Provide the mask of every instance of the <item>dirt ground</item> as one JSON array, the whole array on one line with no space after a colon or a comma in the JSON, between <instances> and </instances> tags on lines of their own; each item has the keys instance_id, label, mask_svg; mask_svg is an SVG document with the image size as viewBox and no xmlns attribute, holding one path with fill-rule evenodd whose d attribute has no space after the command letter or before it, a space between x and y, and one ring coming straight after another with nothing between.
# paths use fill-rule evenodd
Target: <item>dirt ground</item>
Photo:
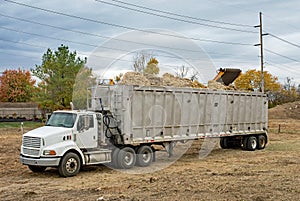
<instances>
[{"instance_id":1,"label":"dirt ground","mask_svg":"<svg viewBox=\"0 0 300 201\"><path fill-rule=\"evenodd\" d=\"M300 200L300 119L272 119L269 122L269 143L265 150L251 151L245 151L238 149L223 150L217 145L209 155L203 159L199 159L199 141L195 142L187 153L176 162L164 169L153 173L137 174L130 174L110 169L105 166L95 166L85 167L77 176L68 178L60 178L56 169L48 169L43 173L32 173L27 167L20 164L19 159L21 140L21 133L16 129L0 129L0 200L173 200L276 200ZM156 166L159 161L151 165ZM278 131L280 124L280 133Z\"/></svg>"}]
</instances>

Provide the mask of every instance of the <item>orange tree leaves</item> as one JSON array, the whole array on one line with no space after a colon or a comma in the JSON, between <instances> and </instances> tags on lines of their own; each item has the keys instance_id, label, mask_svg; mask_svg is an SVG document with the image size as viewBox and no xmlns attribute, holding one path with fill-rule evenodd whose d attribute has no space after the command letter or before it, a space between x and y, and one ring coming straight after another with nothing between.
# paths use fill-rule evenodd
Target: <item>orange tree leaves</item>
<instances>
[{"instance_id":1,"label":"orange tree leaves","mask_svg":"<svg viewBox=\"0 0 300 201\"><path fill-rule=\"evenodd\" d=\"M236 88L239 90L244 90L255 91L260 89L261 83L261 72L257 70L248 70L247 72L242 74L236 79L234 83ZM265 71L264 74L265 91L268 92L279 92L281 89L282 88L280 82L279 84L278 79L277 77L270 74L269 72Z\"/></svg>"},{"instance_id":2,"label":"orange tree leaves","mask_svg":"<svg viewBox=\"0 0 300 201\"><path fill-rule=\"evenodd\" d=\"M25 102L30 101L33 96L35 87L34 88L35 80L32 79L29 71L22 70L18 69L19 70L5 70L0 78L0 101L3 102Z\"/></svg>"}]
</instances>

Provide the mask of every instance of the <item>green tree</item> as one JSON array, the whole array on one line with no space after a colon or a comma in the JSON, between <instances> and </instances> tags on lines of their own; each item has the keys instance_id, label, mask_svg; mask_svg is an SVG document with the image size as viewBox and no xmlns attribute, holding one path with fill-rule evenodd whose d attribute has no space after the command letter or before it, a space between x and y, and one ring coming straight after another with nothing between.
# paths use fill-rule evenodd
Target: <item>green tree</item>
<instances>
[{"instance_id":1,"label":"green tree","mask_svg":"<svg viewBox=\"0 0 300 201\"><path fill-rule=\"evenodd\" d=\"M17 70L5 70L0 78L0 101L3 102L26 102L30 101L34 93L33 93L35 89L34 84L35 84L35 80L33 80L29 71L19 69Z\"/></svg>"},{"instance_id":2,"label":"green tree","mask_svg":"<svg viewBox=\"0 0 300 201\"><path fill-rule=\"evenodd\" d=\"M36 96L36 100L40 105L42 109L52 110L68 108L70 107L70 103L72 99L73 86L75 82L76 76L80 69L83 68L85 63L86 63L86 59L82 60L81 58L77 57L77 51L71 52L67 46L62 45L54 52L49 48L42 58L42 65L36 65L35 69L31 69L32 73L42 81L39 84L39 90Z\"/></svg>"},{"instance_id":3,"label":"green tree","mask_svg":"<svg viewBox=\"0 0 300 201\"><path fill-rule=\"evenodd\" d=\"M88 89L93 86L95 85L96 79L92 74L92 69L90 69L86 67L85 67L81 69L77 75L75 85L74 83L73 92L73 97L72 102L74 106L74 109L88 109L87 106L87 98L91 96L91 90Z\"/></svg>"}]
</instances>

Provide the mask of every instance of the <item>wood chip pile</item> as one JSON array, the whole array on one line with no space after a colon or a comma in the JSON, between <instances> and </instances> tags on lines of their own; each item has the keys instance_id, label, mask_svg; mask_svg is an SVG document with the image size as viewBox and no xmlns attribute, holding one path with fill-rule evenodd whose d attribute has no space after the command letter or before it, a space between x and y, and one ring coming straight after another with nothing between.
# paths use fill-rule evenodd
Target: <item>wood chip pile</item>
<instances>
[{"instance_id":1,"label":"wood chip pile","mask_svg":"<svg viewBox=\"0 0 300 201\"><path fill-rule=\"evenodd\" d=\"M208 86L202 85L204 84L197 82L199 81L191 81L190 79L177 77L171 74L167 73L165 73L162 77L158 77L153 75L145 75L145 76L137 72L127 72L123 77L121 83L121 84L126 85L130 85L151 86L165 86L182 87L203 88L217 89L226 90L234 90L234 86L226 86L220 83L213 80L208 81Z\"/></svg>"},{"instance_id":2,"label":"wood chip pile","mask_svg":"<svg viewBox=\"0 0 300 201\"><path fill-rule=\"evenodd\" d=\"M137 85L146 86L150 86L150 81L144 76L137 72L128 72L123 76L121 84L128 85Z\"/></svg>"},{"instance_id":3,"label":"wood chip pile","mask_svg":"<svg viewBox=\"0 0 300 201\"><path fill-rule=\"evenodd\" d=\"M235 90L235 87L232 85L226 86L219 82L217 82L214 80L209 80L208 83L208 88L213 89L229 90Z\"/></svg>"}]
</instances>

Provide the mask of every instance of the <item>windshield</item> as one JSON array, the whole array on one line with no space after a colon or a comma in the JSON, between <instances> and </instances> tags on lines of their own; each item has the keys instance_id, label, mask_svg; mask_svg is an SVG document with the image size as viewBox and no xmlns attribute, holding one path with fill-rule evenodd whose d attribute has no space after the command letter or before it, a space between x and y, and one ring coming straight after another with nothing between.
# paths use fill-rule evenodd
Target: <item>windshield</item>
<instances>
[{"instance_id":1,"label":"windshield","mask_svg":"<svg viewBox=\"0 0 300 201\"><path fill-rule=\"evenodd\" d=\"M75 122L77 114L67 113L53 113L47 122L46 125L47 126L61 127L72 128Z\"/></svg>"}]
</instances>

